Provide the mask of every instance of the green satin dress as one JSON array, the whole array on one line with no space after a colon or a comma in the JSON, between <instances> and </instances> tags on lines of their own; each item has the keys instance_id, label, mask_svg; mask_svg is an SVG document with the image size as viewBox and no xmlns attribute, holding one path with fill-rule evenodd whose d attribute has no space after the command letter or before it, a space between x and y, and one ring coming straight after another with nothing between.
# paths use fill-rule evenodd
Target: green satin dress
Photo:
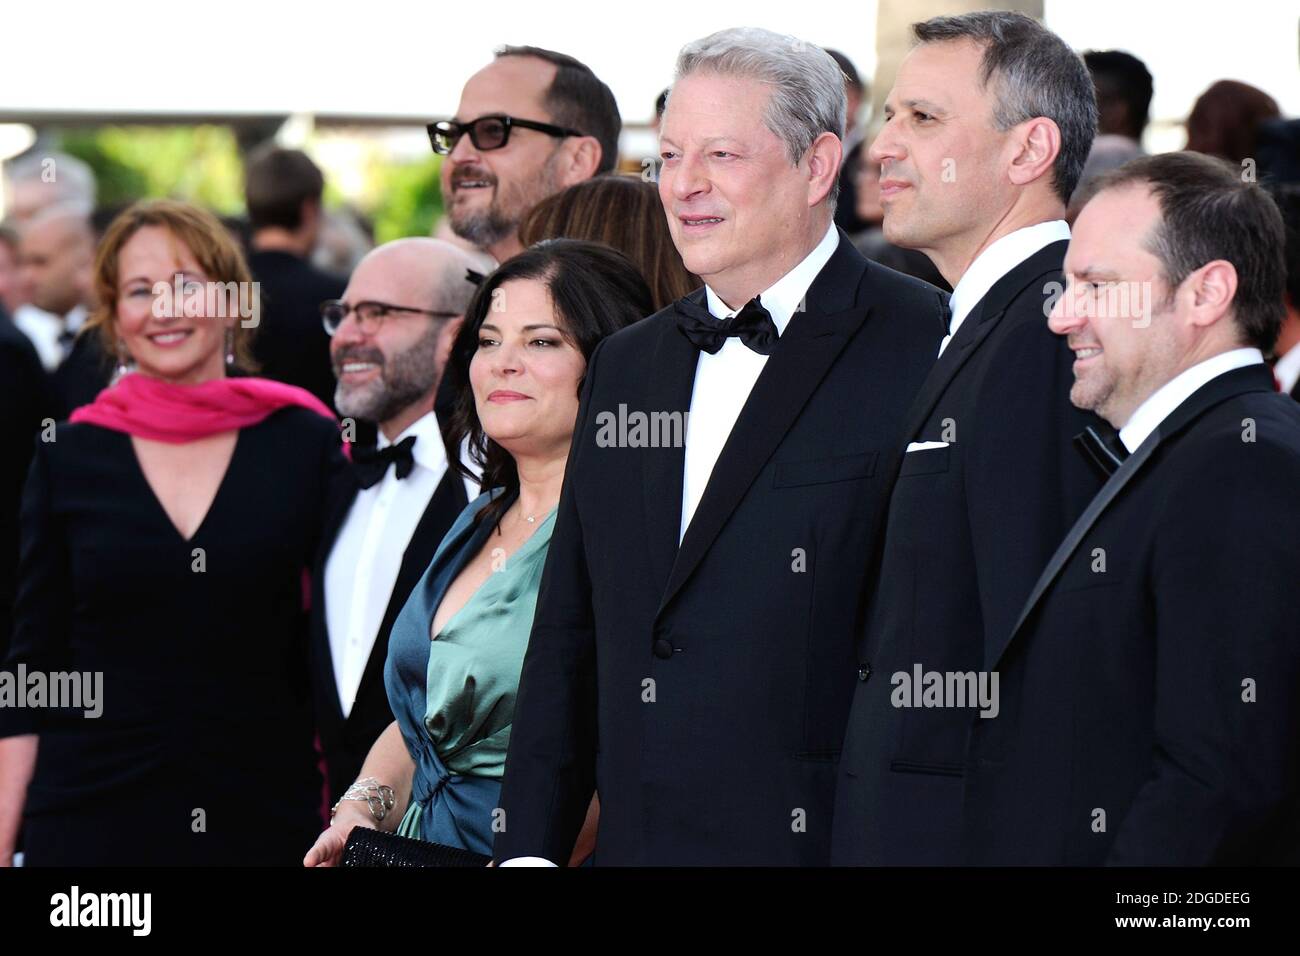
<instances>
[{"instance_id":1,"label":"green satin dress","mask_svg":"<svg viewBox=\"0 0 1300 956\"><path fill-rule=\"evenodd\" d=\"M493 815L504 769L521 669L531 630L542 571L555 519L553 509L516 553L500 559L498 567L431 641L429 637L434 614L454 576L491 535L472 535L448 566L436 559L395 623L390 639L387 681L395 716L416 766L411 802L397 832L401 835L491 853Z\"/></svg>"}]
</instances>

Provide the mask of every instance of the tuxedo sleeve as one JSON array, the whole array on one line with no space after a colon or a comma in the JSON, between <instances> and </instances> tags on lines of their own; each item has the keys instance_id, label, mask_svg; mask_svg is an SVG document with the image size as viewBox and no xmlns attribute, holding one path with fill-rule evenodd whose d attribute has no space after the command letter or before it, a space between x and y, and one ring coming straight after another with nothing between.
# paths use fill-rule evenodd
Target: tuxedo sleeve
<instances>
[{"instance_id":1,"label":"tuxedo sleeve","mask_svg":"<svg viewBox=\"0 0 1300 956\"><path fill-rule=\"evenodd\" d=\"M493 848L497 862L523 857L541 857L562 866L568 862L595 788L596 714L595 634L591 584L577 493L595 443L593 405L598 404L598 359L604 342L591 354L556 518L543 572L530 640L523 664L500 800L503 817Z\"/></svg>"},{"instance_id":2,"label":"tuxedo sleeve","mask_svg":"<svg viewBox=\"0 0 1300 956\"><path fill-rule=\"evenodd\" d=\"M1254 864L1271 849L1270 835L1293 831L1300 786L1296 741L1300 739L1300 638L1294 598L1300 555L1300 510L1294 503L1300 482L1300 455L1227 435L1198 460L1183 462L1168 490L1157 537L1150 586L1155 600L1155 738L1148 774L1118 830L1107 862L1114 865Z\"/></svg>"},{"instance_id":3,"label":"tuxedo sleeve","mask_svg":"<svg viewBox=\"0 0 1300 956\"><path fill-rule=\"evenodd\" d=\"M20 664L29 673L37 672L50 673L71 670L69 647L69 611L73 596L64 530L51 505L51 445L37 440L35 454L24 490L20 514L21 545L12 642L3 669L13 674L16 689ZM41 733L60 713L54 708L0 706L0 737Z\"/></svg>"},{"instance_id":4,"label":"tuxedo sleeve","mask_svg":"<svg viewBox=\"0 0 1300 956\"><path fill-rule=\"evenodd\" d=\"M1034 310L1032 319L1023 320L1003 338L980 384L972 421L955 421L957 443L970 442L970 452L963 456L971 538L986 642L1010 632L1038 577L1071 526L1101 485L1072 445L1072 437L1094 419L1070 404L1073 356L1062 339L1051 332L1041 308L1041 297L1035 287L1015 302L1011 308Z\"/></svg>"}]
</instances>

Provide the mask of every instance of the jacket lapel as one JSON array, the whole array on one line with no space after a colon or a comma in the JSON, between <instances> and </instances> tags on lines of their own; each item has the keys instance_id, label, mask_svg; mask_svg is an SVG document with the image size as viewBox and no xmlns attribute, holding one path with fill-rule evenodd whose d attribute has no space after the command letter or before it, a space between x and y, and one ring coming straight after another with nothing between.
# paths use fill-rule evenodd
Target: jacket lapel
<instances>
[{"instance_id":1,"label":"jacket lapel","mask_svg":"<svg viewBox=\"0 0 1300 956\"><path fill-rule=\"evenodd\" d=\"M341 471L327 507L321 542L313 567L312 632L311 638L317 651L312 655L318 670L317 678L321 686L335 689L328 696L333 709L333 718L343 720L342 706L338 696L328 631L325 580L325 568L330 554L359 490L354 471L350 464Z\"/></svg>"},{"instance_id":2,"label":"jacket lapel","mask_svg":"<svg viewBox=\"0 0 1300 956\"><path fill-rule=\"evenodd\" d=\"M839 246L810 288L805 300L808 310L792 317L754 386L718 458L673 563L659 608L660 615L692 574L839 354L867 317L870 307L855 306L856 295L868 265L841 233ZM657 486L675 489L677 521L670 528L675 539L680 527L683 449L677 455L676 483Z\"/></svg>"},{"instance_id":3,"label":"jacket lapel","mask_svg":"<svg viewBox=\"0 0 1300 956\"><path fill-rule=\"evenodd\" d=\"M1035 282L1060 273L1068 241L1062 240L1048 244L999 279L967 316L925 380L912 406L904 434L904 441L912 442L930 417L935 407L953 379L997 325L1011 302L1025 289Z\"/></svg>"},{"instance_id":4,"label":"jacket lapel","mask_svg":"<svg viewBox=\"0 0 1300 956\"><path fill-rule=\"evenodd\" d=\"M644 476L642 487L649 556L655 577L654 584L661 591L666 584L678 549L684 475L684 446L679 443L666 447L642 449ZM690 405L699 352L678 330L674 314L662 326L659 341L649 364L654 370L648 392L648 411L686 414ZM705 308L705 293L703 287L687 297Z\"/></svg>"},{"instance_id":5,"label":"jacket lapel","mask_svg":"<svg viewBox=\"0 0 1300 956\"><path fill-rule=\"evenodd\" d=\"M387 634L404 606L411 592L429 564L431 556L441 540L442 534L437 534L437 528L448 529L467 504L464 482L450 465L435 490L403 554L403 559L377 634ZM376 681L382 681L382 674L387 656L387 642L375 639L359 687L359 692Z\"/></svg>"},{"instance_id":6,"label":"jacket lapel","mask_svg":"<svg viewBox=\"0 0 1300 956\"><path fill-rule=\"evenodd\" d=\"M1030 594L1012 631L994 647L986 662L990 668L994 668L1089 531L1104 512L1146 463L1158 447L1176 435L1213 407L1240 394L1255 391L1271 391L1271 377L1266 366L1259 365L1238 369L1215 378L1198 390L1163 421L1109 479L1076 522L1049 561Z\"/></svg>"}]
</instances>

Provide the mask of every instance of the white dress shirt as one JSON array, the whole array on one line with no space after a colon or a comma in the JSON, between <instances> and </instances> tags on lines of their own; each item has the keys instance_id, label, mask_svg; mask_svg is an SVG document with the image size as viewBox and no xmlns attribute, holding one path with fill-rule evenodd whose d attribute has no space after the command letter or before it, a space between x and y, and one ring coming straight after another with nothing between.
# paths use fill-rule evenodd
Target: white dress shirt
<instances>
[{"instance_id":1,"label":"white dress shirt","mask_svg":"<svg viewBox=\"0 0 1300 956\"><path fill-rule=\"evenodd\" d=\"M1300 344L1297 344L1277 360L1273 367L1273 372L1280 384L1282 392L1289 394L1293 391L1300 378Z\"/></svg>"},{"instance_id":2,"label":"white dress shirt","mask_svg":"<svg viewBox=\"0 0 1300 956\"><path fill-rule=\"evenodd\" d=\"M1238 348L1211 357L1183 371L1155 391L1138 407L1119 431L1119 437L1130 453L1136 451L1157 426L1203 385L1225 373L1251 365L1264 363L1263 355L1258 348Z\"/></svg>"},{"instance_id":3,"label":"white dress shirt","mask_svg":"<svg viewBox=\"0 0 1300 956\"><path fill-rule=\"evenodd\" d=\"M72 351L71 342L59 341L64 332L77 333L88 317L88 310L79 304L65 316L47 312L27 302L17 308L13 317L13 325L24 333L32 343L46 371L54 372Z\"/></svg>"},{"instance_id":4,"label":"white dress shirt","mask_svg":"<svg viewBox=\"0 0 1300 956\"><path fill-rule=\"evenodd\" d=\"M1050 243L1071 238L1069 228L1065 220L1051 220L1016 230L998 239L979 254L960 278L950 297L951 320L948 334L941 342L938 355L942 354L966 317L1000 279Z\"/></svg>"},{"instance_id":5,"label":"white dress shirt","mask_svg":"<svg viewBox=\"0 0 1300 956\"><path fill-rule=\"evenodd\" d=\"M713 355L700 350L688 418L685 441L682 509L679 539L683 538L718 458L753 387L769 357L753 351L736 337L728 337L721 349ZM801 304L810 286L836 250L840 238L833 223L819 244L796 266L760 295L761 302L770 314L778 332L782 334ZM747 303L741 303L737 309L729 309L711 288L705 286L708 311L721 321L736 314Z\"/></svg>"},{"instance_id":6,"label":"white dress shirt","mask_svg":"<svg viewBox=\"0 0 1300 956\"><path fill-rule=\"evenodd\" d=\"M344 717L349 715L398 575L405 550L449 464L436 417L432 411L414 422L391 444L380 431L377 444L380 449L415 435L413 470L403 480L396 479L396 467L389 467L379 483L359 490L326 561L324 581L326 622L338 695Z\"/></svg>"}]
</instances>

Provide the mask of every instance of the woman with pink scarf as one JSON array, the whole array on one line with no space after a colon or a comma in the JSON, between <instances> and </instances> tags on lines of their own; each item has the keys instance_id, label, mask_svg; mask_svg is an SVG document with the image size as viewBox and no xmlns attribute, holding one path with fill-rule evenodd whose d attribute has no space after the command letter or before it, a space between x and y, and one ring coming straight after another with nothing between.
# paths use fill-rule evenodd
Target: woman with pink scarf
<instances>
[{"instance_id":1,"label":"woman with pink scarf","mask_svg":"<svg viewBox=\"0 0 1300 956\"><path fill-rule=\"evenodd\" d=\"M40 436L22 501L22 547L13 641L7 662L12 701L0 700L0 865L11 862L21 824L26 865L294 864L320 828L320 795L309 694L302 574L314 552L328 480L344 463L338 428L328 409L301 388L230 373L245 362L256 319L256 290L239 249L213 215L176 201L133 205L113 222L100 246L94 276L98 308L83 334L97 334L119 367L114 385Z\"/></svg>"}]
</instances>

